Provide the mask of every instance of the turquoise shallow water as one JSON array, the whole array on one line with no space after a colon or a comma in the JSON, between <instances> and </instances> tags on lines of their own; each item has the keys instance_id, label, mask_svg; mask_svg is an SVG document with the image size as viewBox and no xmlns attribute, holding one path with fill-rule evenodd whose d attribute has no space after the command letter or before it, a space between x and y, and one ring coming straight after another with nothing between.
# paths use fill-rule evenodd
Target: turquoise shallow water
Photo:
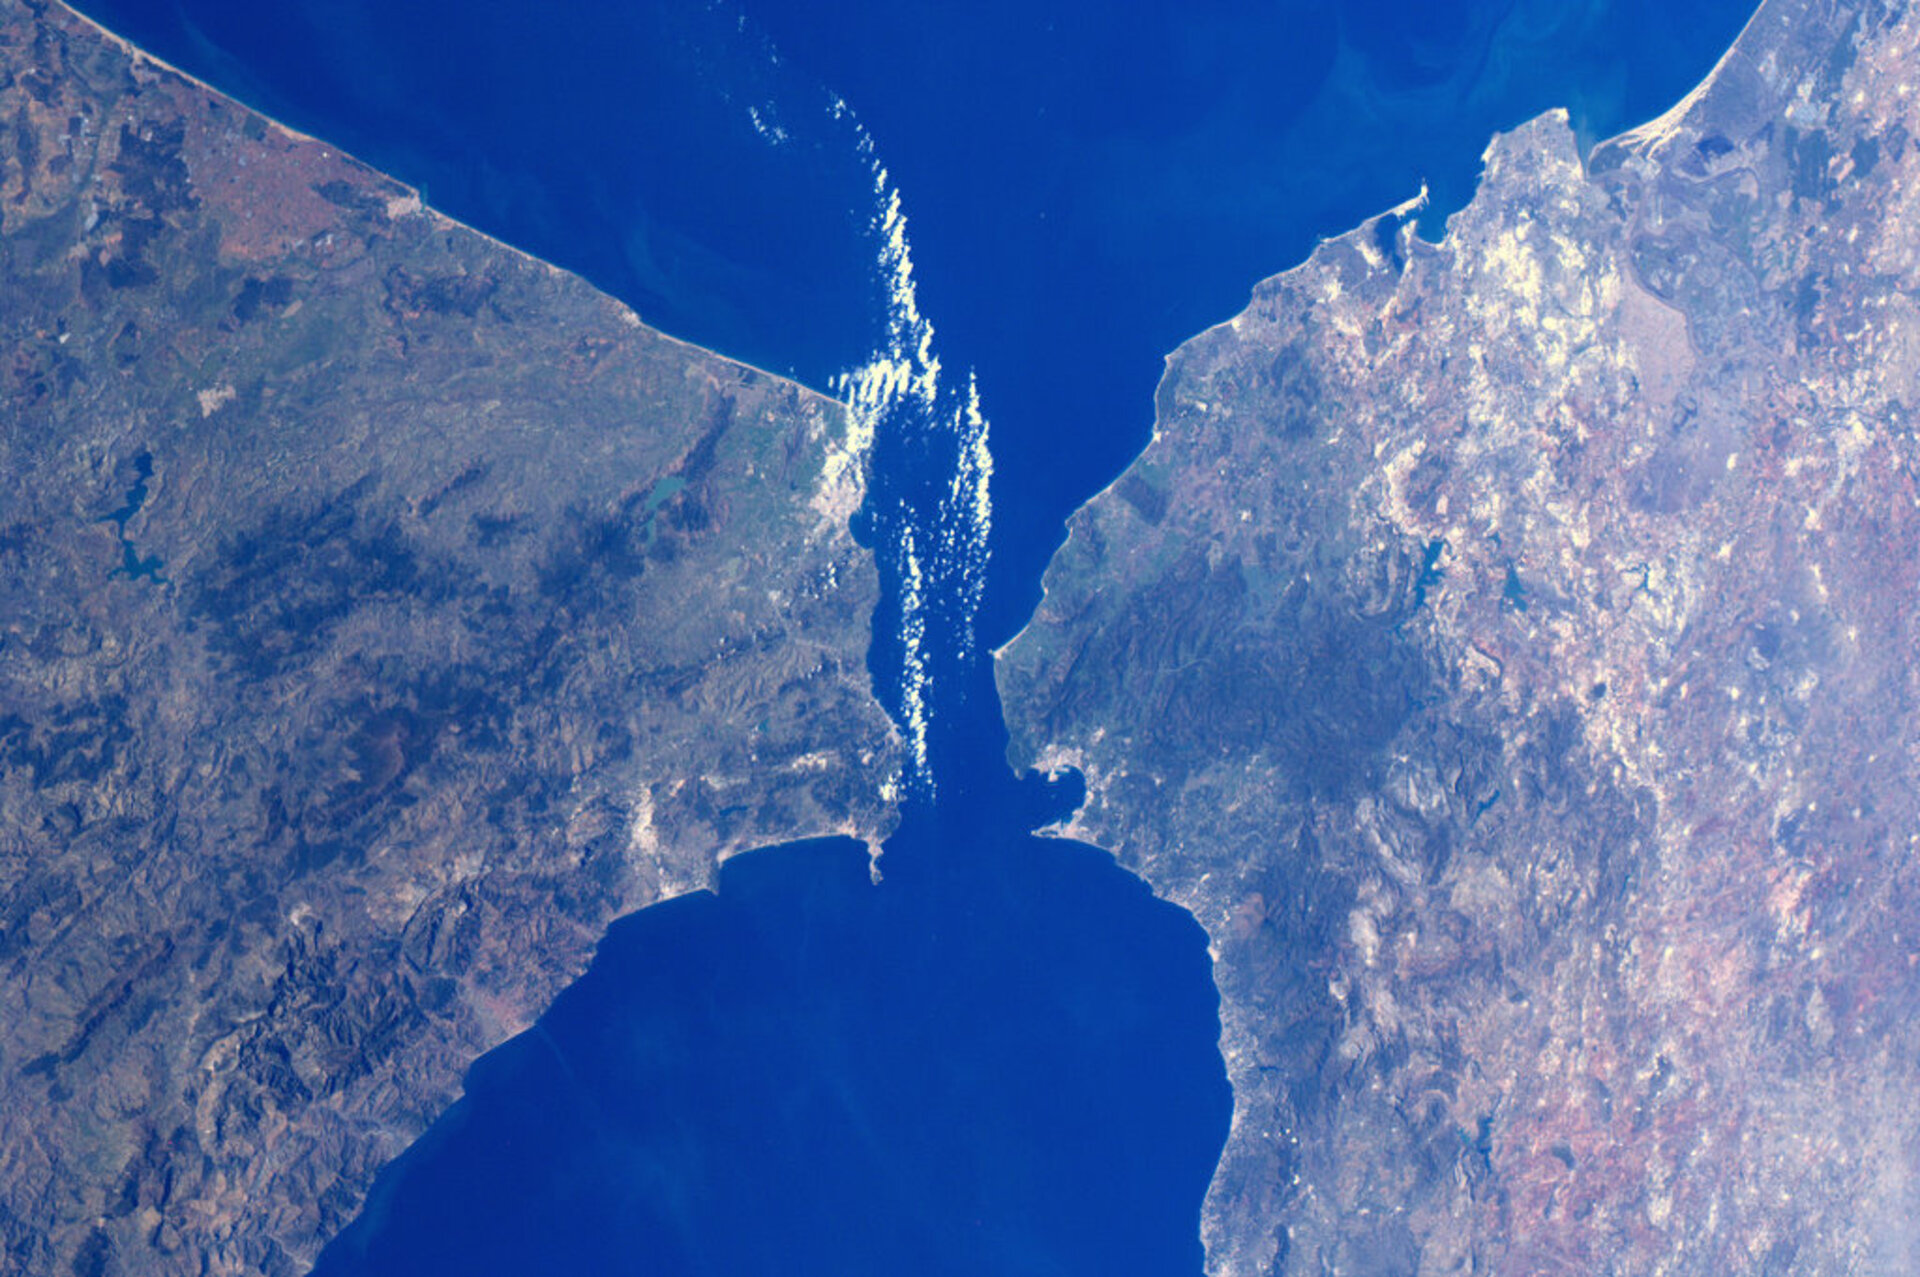
<instances>
[{"instance_id":1,"label":"turquoise shallow water","mask_svg":"<svg viewBox=\"0 0 1920 1277\"><path fill-rule=\"evenodd\" d=\"M1487 134L1560 104L1590 138L1655 115L1706 72L1746 16L1744 3L1635 0L1200 0L1196 3L774 3L295 0L83 0L82 7L186 68L416 184L449 213L584 274L669 331L825 387L870 356L900 308L875 257L876 164L906 213L916 295L946 367L941 412L924 421L896 405L882 415L872 503L862 524L890 580L872 662L881 693L905 713L910 680L924 703L929 766L875 889L860 850L828 842L760 852L730 865L719 892L651 909L616 926L593 970L530 1032L475 1065L467 1099L386 1176L362 1220L322 1261L321 1272L947 1273L1161 1274L1199 1271L1196 1214L1229 1118L1203 934L1099 852L1026 836L1074 796L1008 776L986 652L1023 623L1067 515L1145 443L1161 356L1184 337L1237 311L1254 281L1300 260L1316 240L1431 185L1426 234L1469 197ZM995 460L990 524L948 495L971 436L951 425L972 369ZM927 588L909 598L907 546Z\"/></svg>"}]
</instances>

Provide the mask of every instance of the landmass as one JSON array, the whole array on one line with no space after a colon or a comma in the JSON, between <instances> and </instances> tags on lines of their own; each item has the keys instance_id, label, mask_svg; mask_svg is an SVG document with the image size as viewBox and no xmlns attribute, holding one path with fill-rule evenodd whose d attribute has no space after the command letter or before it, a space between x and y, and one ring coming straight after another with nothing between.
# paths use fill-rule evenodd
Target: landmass
<instances>
[{"instance_id":1,"label":"landmass","mask_svg":"<svg viewBox=\"0 0 1920 1277\"><path fill-rule=\"evenodd\" d=\"M530 1022L583 967L614 916L708 882L721 857L760 844L838 832L877 843L892 826L901 748L864 666L878 574L849 532L865 463L839 403L660 334L580 281L445 219L396 182L223 98L43 0L0 2L0 803L0 1268L12 1273L292 1274L355 1212L374 1174L454 1099L467 1064Z\"/></svg>"},{"instance_id":2,"label":"landmass","mask_svg":"<svg viewBox=\"0 0 1920 1277\"><path fill-rule=\"evenodd\" d=\"M1330 241L1167 360L1153 442L1121 478L1074 517L1033 623L997 657L1016 764L1084 772L1090 797L1064 831L1103 844L1202 922L1211 938L1236 1116L1201 1219L1213 1274L1888 1273L1920 1271L1920 815L1916 802L1920 440L1914 435L1920 323L1920 15L1901 4L1769 0L1704 85L1663 118L1581 155L1564 113L1537 119L1491 143L1477 197L1428 243L1411 204Z\"/></svg>"}]
</instances>

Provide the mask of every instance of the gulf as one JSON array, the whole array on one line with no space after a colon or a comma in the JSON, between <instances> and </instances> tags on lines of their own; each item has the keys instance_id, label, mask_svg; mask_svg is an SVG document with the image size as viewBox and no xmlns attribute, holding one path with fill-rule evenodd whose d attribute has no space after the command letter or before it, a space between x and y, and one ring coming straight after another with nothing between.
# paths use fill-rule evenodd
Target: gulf
<instances>
[{"instance_id":1,"label":"gulf","mask_svg":"<svg viewBox=\"0 0 1920 1277\"><path fill-rule=\"evenodd\" d=\"M934 572L924 636L911 637L899 541L938 547L953 451L882 439L867 530L891 582L872 662L881 693L901 708L912 645L928 670L929 770L872 886L859 848L826 842L767 850L731 862L718 891L650 909L615 926L593 968L533 1030L474 1065L464 1101L382 1178L366 1211L321 1261L323 1273L427 1271L1197 1273L1197 1211L1229 1114L1203 934L1099 853L1027 833L1074 801L1073 787L1006 775L986 653L1024 622L1067 515L1146 441L1161 356L1182 338L1237 311L1253 282L1302 258L1314 241L1429 186L1428 235L1467 198L1488 133L1560 104L1589 139L1655 114L1703 75L1746 18L1745 4L1506 0L1022 4L568 3L86 1L86 11L195 74L414 183L448 213L583 274L668 331L826 388L870 355L897 301L876 269L876 205L895 192L906 215L918 307L932 321L950 385L974 372L995 466L986 568Z\"/></svg>"}]
</instances>

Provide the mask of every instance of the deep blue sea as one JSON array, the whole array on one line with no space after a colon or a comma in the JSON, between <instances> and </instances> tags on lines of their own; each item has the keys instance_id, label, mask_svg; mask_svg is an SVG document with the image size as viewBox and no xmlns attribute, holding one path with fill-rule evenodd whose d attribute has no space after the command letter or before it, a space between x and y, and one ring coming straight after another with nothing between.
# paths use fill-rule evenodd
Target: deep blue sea
<instances>
[{"instance_id":1,"label":"deep blue sea","mask_svg":"<svg viewBox=\"0 0 1920 1277\"><path fill-rule=\"evenodd\" d=\"M1146 440L1162 357L1183 338L1238 311L1252 285L1363 217L1431 188L1426 234L1469 198L1488 134L1561 104L1590 141L1659 113L1707 71L1747 17L1748 0L848 0L832 5L766 0L79 0L82 9L198 76L413 183L446 212L589 277L662 329L850 397L876 433L872 494L860 525L888 580L871 661L878 689L924 751L906 818L871 885L862 849L834 841L768 849L729 862L717 891L663 904L617 923L590 970L533 1029L474 1065L464 1100L382 1178L364 1215L322 1258L319 1273L972 1274L1197 1274L1197 1213L1230 1113L1204 934L1098 851L1028 835L1077 800L1072 786L1010 776L987 654L1023 624L1070 510L1107 483ZM886 366L905 365L927 398L878 393ZM913 355L930 325L938 370Z\"/></svg>"}]
</instances>

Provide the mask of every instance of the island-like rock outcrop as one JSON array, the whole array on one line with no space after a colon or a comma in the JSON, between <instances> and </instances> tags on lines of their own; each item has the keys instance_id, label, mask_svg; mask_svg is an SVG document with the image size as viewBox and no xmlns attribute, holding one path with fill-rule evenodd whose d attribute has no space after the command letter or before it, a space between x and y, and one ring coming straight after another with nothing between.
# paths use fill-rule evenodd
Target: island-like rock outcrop
<instances>
[{"instance_id":1,"label":"island-like rock outcrop","mask_svg":"<svg viewBox=\"0 0 1920 1277\"><path fill-rule=\"evenodd\" d=\"M1563 115L1540 118L1491 144L1479 193L1434 245L1410 233L1408 207L1322 245L1305 264L1259 286L1248 309L1170 356L1149 449L1074 520L1034 623L998 657L1016 763L1083 769L1091 796L1069 831L1102 843L1199 918L1212 937L1236 1118L1203 1214L1211 1270L1219 1274L1887 1273L1920 1271L1920 785L1920 439L1920 16L1904 5L1770 0L1704 86L1663 119L1581 156Z\"/></svg>"},{"instance_id":2,"label":"island-like rock outcrop","mask_svg":"<svg viewBox=\"0 0 1920 1277\"><path fill-rule=\"evenodd\" d=\"M661 335L583 283L426 210L412 192L193 83L43 0L0 0L0 1121L0 1271L49 1274L294 1273L354 1211L374 1173L453 1099L467 1063L528 1023L583 965L614 915L704 884L719 857L760 843L837 832L877 841L890 826L899 746L864 668L878 575L847 529L864 477L839 404Z\"/></svg>"}]
</instances>

